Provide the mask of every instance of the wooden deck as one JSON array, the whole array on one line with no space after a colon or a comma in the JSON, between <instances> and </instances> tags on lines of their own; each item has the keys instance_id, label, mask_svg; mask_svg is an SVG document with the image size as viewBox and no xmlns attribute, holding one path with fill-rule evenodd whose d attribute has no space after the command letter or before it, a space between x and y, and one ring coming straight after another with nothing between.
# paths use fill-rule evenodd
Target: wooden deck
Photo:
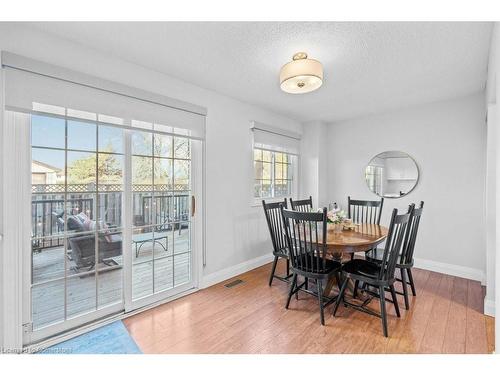
<instances>
[{"instance_id":1,"label":"wooden deck","mask_svg":"<svg viewBox=\"0 0 500 375\"><path fill-rule=\"evenodd\" d=\"M288 284L275 280L272 287L268 287L268 277L271 266L267 265L238 276L244 283L230 289L224 288L224 282L126 319L125 324L133 337L144 353L492 353L494 340L494 319L483 315L483 290L479 282L418 269L414 270L417 296L410 298L411 310L402 309L401 318L397 318L392 305L388 304L389 339L383 336L380 319L351 309L340 307L336 318L331 315L331 306L325 311L326 325L320 326L317 299L301 292L299 301L292 299L289 311L284 308ZM369 306L377 311L379 301L373 301ZM403 306L401 295L399 302Z\"/></svg>"},{"instance_id":2,"label":"wooden deck","mask_svg":"<svg viewBox=\"0 0 500 375\"><path fill-rule=\"evenodd\" d=\"M171 241L173 236L169 237L169 249L166 253L160 246L154 246L154 267L152 262L153 256L153 248L152 243L144 243L136 259L135 255L135 245L132 245L133 267L133 284L132 289L133 297L137 298L153 294L153 271L155 292L169 289L188 282L190 277L190 262L189 230L183 230L181 235L175 234L175 245ZM98 268L98 280L96 288L96 271L88 272L86 268L76 269L76 265L71 259L71 254L67 254L66 261L67 275L66 290L67 318L96 310L96 303L98 308L120 301L123 297L123 284L122 256L112 258L117 265L111 267L101 264ZM32 318L34 329L64 320L65 289L64 279L56 280L64 277L65 261L64 247L43 249L43 251L33 255L33 281L34 285L32 289Z\"/></svg>"}]
</instances>

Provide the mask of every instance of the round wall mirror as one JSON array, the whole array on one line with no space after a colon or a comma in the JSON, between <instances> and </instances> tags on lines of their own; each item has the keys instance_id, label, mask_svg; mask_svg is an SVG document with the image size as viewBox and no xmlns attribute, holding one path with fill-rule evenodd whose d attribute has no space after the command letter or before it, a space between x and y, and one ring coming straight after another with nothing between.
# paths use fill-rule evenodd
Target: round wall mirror
<instances>
[{"instance_id":1,"label":"round wall mirror","mask_svg":"<svg viewBox=\"0 0 500 375\"><path fill-rule=\"evenodd\" d=\"M381 197L388 198L399 198L408 194L414 189L418 182L419 176L419 172L418 167L414 159L405 152L395 151L386 151L375 156L366 167L365 172L365 179L370 190Z\"/></svg>"}]
</instances>

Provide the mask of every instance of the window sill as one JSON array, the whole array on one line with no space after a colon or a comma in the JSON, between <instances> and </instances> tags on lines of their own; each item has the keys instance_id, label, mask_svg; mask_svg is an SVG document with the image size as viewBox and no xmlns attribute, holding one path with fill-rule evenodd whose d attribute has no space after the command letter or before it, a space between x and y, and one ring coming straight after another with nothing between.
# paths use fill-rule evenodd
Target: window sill
<instances>
[{"instance_id":1,"label":"window sill","mask_svg":"<svg viewBox=\"0 0 500 375\"><path fill-rule=\"evenodd\" d=\"M266 199L264 198L260 199L256 199L249 205L252 207L262 207L262 200L265 200L267 204L268 203L284 202L282 201L286 198L288 200L293 197L289 196L286 196L288 197L275 198L270 198Z\"/></svg>"}]
</instances>

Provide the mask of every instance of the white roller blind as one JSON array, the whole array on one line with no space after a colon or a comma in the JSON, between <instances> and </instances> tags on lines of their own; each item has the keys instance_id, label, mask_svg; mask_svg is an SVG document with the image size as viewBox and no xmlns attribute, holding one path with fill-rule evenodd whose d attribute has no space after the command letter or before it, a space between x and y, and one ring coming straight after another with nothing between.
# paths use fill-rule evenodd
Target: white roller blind
<instances>
[{"instance_id":1,"label":"white roller blind","mask_svg":"<svg viewBox=\"0 0 500 375\"><path fill-rule=\"evenodd\" d=\"M95 118L102 122L120 123L126 126L133 126L137 123L144 123L157 124L157 128L168 129L174 133L179 133L193 138L204 139L205 135L205 122L204 109L196 106L162 97L155 94L147 94L140 90L102 80L75 72L71 78L77 81L66 79L71 76L71 71L42 63L38 64L29 59L24 60L15 54L13 59L2 53L2 66L4 70L5 104L6 108L14 110L44 112L90 119L94 113ZM176 108L159 102L173 102L183 108Z\"/></svg>"},{"instance_id":2,"label":"white roller blind","mask_svg":"<svg viewBox=\"0 0 500 375\"><path fill-rule=\"evenodd\" d=\"M257 122L253 122L251 128L253 132L254 142L254 147L261 148L273 151L284 152L291 154L298 155L300 152L300 134L284 130Z\"/></svg>"}]
</instances>

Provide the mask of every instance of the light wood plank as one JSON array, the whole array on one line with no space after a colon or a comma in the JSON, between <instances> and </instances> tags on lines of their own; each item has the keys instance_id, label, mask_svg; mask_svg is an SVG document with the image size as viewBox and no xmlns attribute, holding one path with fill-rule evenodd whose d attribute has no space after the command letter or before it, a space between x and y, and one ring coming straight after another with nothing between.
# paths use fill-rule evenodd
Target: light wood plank
<instances>
[{"instance_id":1,"label":"light wood plank","mask_svg":"<svg viewBox=\"0 0 500 375\"><path fill-rule=\"evenodd\" d=\"M468 280L467 312L466 323L466 353L485 353L489 350L487 349L486 324L485 317L483 313L483 307L484 295L480 283L476 281Z\"/></svg>"},{"instance_id":2,"label":"light wood plank","mask_svg":"<svg viewBox=\"0 0 500 375\"><path fill-rule=\"evenodd\" d=\"M485 317L478 308L479 298L473 293L482 292L479 283L423 270L414 269L414 276L418 295L410 298L410 311L403 309L403 299L398 295L402 316L397 319L393 307L388 303L389 338L383 337L380 319L348 308L340 307L336 318L331 315L332 307L325 310L325 326L320 326L318 300L312 296L301 293L298 301L292 299L289 310L284 309L288 285L276 280L270 288L267 283L271 265L266 265L238 276L244 283L230 289L224 287L224 282L126 319L125 324L144 353L416 353L423 351L436 353L447 352L465 352L468 345L469 351L487 353L492 343L492 319ZM464 317L469 330L476 327L474 336L464 328ZM373 300L369 306L378 311L378 300ZM279 262L278 270L284 273L284 262ZM483 329L477 329L482 324Z\"/></svg>"},{"instance_id":3,"label":"light wood plank","mask_svg":"<svg viewBox=\"0 0 500 375\"><path fill-rule=\"evenodd\" d=\"M443 275L434 272L430 272L426 282L422 289L417 289L417 296L407 316L407 324L401 336L397 349L398 353L415 353L419 350L429 319L430 319L435 297Z\"/></svg>"},{"instance_id":4,"label":"light wood plank","mask_svg":"<svg viewBox=\"0 0 500 375\"><path fill-rule=\"evenodd\" d=\"M419 352L424 353L430 353L441 352L444 341L445 334L451 302L451 297L454 277L446 275L441 276L440 284L436 294L425 331L422 341L420 345Z\"/></svg>"},{"instance_id":5,"label":"light wood plank","mask_svg":"<svg viewBox=\"0 0 500 375\"><path fill-rule=\"evenodd\" d=\"M494 335L495 329L495 320L494 318L489 316L485 316L487 332L488 352L489 353L493 353L495 350L495 339Z\"/></svg>"},{"instance_id":6,"label":"light wood plank","mask_svg":"<svg viewBox=\"0 0 500 375\"><path fill-rule=\"evenodd\" d=\"M466 279L455 277L453 281L453 288L451 304L449 315L446 324L446 330L444 339L443 350L444 353L451 353L458 354L465 353L466 322L467 310L467 304L468 282Z\"/></svg>"}]
</instances>

